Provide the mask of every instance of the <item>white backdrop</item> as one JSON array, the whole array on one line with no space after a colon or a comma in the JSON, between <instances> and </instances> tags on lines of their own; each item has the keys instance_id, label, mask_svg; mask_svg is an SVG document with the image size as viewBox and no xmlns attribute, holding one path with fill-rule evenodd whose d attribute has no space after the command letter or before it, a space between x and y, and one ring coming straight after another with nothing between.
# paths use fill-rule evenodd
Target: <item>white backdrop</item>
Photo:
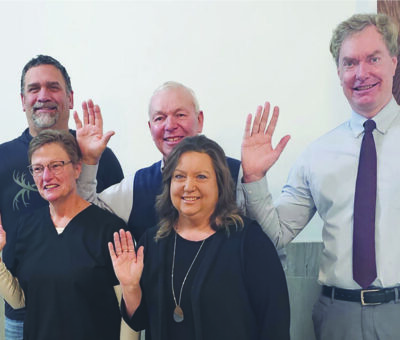
<instances>
[{"instance_id":1,"label":"white backdrop","mask_svg":"<svg viewBox=\"0 0 400 340\"><path fill-rule=\"evenodd\" d=\"M228 155L239 158L241 141L246 115L267 100L282 109L275 140L288 132L292 137L283 155L268 175L272 193L276 197L285 181L291 165L307 144L349 117L349 107L341 91L334 63L329 52L329 43L332 31L338 23L356 12L376 12L376 1L347 0L343 1L126 1L54 1L0 2L1 70L0 92L2 96L2 122L0 126L0 143L17 137L27 125L25 115L21 108L19 92L20 73L26 62L37 54L49 54L64 64L70 75L75 95L75 107L79 112L81 101L90 97L101 106L105 121L105 129L117 131L109 144L120 160L126 175L159 159L160 154L153 144L147 125L147 111L148 101L154 89L167 80L179 81L191 87L196 92L205 116L204 134L220 143ZM321 222L316 218L296 240L317 241L321 239ZM70 126L75 127L71 117Z\"/></svg>"}]
</instances>

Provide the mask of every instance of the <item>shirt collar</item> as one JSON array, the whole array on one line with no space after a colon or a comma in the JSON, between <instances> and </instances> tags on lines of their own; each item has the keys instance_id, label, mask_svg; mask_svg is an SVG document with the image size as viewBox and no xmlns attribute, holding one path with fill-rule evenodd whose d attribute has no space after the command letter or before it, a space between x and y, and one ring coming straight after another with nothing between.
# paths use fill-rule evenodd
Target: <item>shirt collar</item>
<instances>
[{"instance_id":1,"label":"shirt collar","mask_svg":"<svg viewBox=\"0 0 400 340\"><path fill-rule=\"evenodd\" d=\"M399 113L399 107L394 98L392 98L386 106L372 118L375 122L377 127L376 126L377 131L381 133L381 134L385 134L390 127L392 123ZM353 133L356 138L362 134L364 130L363 124L367 119L363 116L359 114L354 111L352 111L350 122L350 126Z\"/></svg>"}]
</instances>

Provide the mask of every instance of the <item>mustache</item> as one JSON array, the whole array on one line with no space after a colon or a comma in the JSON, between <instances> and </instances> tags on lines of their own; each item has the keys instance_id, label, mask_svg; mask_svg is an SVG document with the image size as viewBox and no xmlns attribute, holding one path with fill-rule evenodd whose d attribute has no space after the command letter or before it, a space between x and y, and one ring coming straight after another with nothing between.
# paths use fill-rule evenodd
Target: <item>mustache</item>
<instances>
[{"instance_id":1,"label":"mustache","mask_svg":"<svg viewBox=\"0 0 400 340\"><path fill-rule=\"evenodd\" d=\"M33 107L34 110L46 108L47 109L52 109L57 108L57 104L54 102L38 102L34 104Z\"/></svg>"}]
</instances>

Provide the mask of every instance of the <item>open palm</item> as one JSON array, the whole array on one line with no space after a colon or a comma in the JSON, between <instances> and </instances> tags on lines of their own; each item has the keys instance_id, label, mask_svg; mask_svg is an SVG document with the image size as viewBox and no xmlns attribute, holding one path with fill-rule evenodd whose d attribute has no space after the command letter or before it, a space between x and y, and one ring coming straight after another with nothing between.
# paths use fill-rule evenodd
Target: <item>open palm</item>
<instances>
[{"instance_id":1,"label":"open palm","mask_svg":"<svg viewBox=\"0 0 400 340\"><path fill-rule=\"evenodd\" d=\"M131 233L121 229L119 233L114 233L114 244L110 241L108 245L114 271L122 287L123 286L137 286L139 284L143 269L143 245L139 248L136 254Z\"/></svg>"},{"instance_id":2,"label":"open palm","mask_svg":"<svg viewBox=\"0 0 400 340\"><path fill-rule=\"evenodd\" d=\"M76 130L77 140L83 156L83 161L87 164L97 164L100 158L102 153L106 147L109 140L114 133L113 130L103 134L103 122L100 107L94 104L92 100L82 102L83 118L83 123L80 119L76 110L74 113L74 118L76 125Z\"/></svg>"},{"instance_id":3,"label":"open palm","mask_svg":"<svg viewBox=\"0 0 400 340\"><path fill-rule=\"evenodd\" d=\"M268 120L270 108L270 104L266 102L263 109L263 106L258 106L252 127L252 114L248 115L246 122L244 137L242 143L241 157L243 172L243 176L244 182L252 182L261 179L278 159L290 138L289 134L283 137L274 149L272 145L272 139L276 126L279 115L279 108L274 106L273 114L268 124Z\"/></svg>"}]
</instances>

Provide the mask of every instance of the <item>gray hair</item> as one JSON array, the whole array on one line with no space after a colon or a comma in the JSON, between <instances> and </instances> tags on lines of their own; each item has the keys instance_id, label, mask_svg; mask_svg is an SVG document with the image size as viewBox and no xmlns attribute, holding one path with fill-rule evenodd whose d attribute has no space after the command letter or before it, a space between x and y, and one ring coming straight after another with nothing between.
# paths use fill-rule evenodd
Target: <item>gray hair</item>
<instances>
[{"instance_id":1,"label":"gray hair","mask_svg":"<svg viewBox=\"0 0 400 340\"><path fill-rule=\"evenodd\" d=\"M395 22L388 16L384 14L355 14L348 19L340 23L336 28L333 33L330 44L330 51L338 67L339 59L340 49L344 40L351 35L361 31L368 26L375 26L377 30L381 35L392 57L397 56L398 52L398 44L397 40L398 36L398 28Z\"/></svg>"},{"instance_id":2,"label":"gray hair","mask_svg":"<svg viewBox=\"0 0 400 340\"><path fill-rule=\"evenodd\" d=\"M158 87L153 93L150 99L148 111L148 112L150 116L151 104L154 96L160 92L164 90L181 88L187 91L191 96L196 115L200 112L200 106L194 91L190 88L186 86L181 83L174 81L167 81Z\"/></svg>"}]
</instances>

